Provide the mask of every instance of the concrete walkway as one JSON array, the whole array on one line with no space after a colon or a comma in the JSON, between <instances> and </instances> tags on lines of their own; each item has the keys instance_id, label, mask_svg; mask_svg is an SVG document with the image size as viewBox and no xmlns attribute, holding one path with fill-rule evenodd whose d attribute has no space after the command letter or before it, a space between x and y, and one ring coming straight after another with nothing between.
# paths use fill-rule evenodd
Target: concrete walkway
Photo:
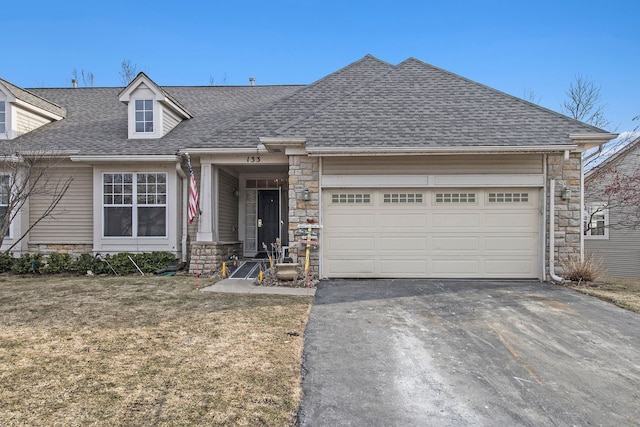
<instances>
[{"instance_id":1,"label":"concrete walkway","mask_svg":"<svg viewBox=\"0 0 640 427\"><path fill-rule=\"evenodd\" d=\"M201 291L225 293L248 294L264 294L279 295L302 296L314 296L316 289L314 288L297 288L289 287L267 286L257 286L253 284L253 280L235 279L224 279L210 286L203 288Z\"/></svg>"}]
</instances>

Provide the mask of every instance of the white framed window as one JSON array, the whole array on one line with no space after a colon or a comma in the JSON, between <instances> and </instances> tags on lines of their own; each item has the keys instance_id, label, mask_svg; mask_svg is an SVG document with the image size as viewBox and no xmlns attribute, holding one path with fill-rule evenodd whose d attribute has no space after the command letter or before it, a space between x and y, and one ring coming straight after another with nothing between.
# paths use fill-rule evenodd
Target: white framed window
<instances>
[{"instance_id":1,"label":"white framed window","mask_svg":"<svg viewBox=\"0 0 640 427\"><path fill-rule=\"evenodd\" d=\"M0 101L0 133L6 133L6 102L2 101Z\"/></svg>"},{"instance_id":2,"label":"white framed window","mask_svg":"<svg viewBox=\"0 0 640 427\"><path fill-rule=\"evenodd\" d=\"M4 220L5 216L10 212L8 212L10 201L10 195L11 175L7 174L0 174L0 225ZM11 226L9 226L5 235L6 236L11 236Z\"/></svg>"},{"instance_id":3,"label":"white framed window","mask_svg":"<svg viewBox=\"0 0 640 427\"><path fill-rule=\"evenodd\" d=\"M167 173L142 173L112 172L114 173L103 173L103 237L167 237Z\"/></svg>"},{"instance_id":4,"label":"white framed window","mask_svg":"<svg viewBox=\"0 0 640 427\"><path fill-rule=\"evenodd\" d=\"M367 193L342 193L338 194L332 194L331 202L335 204L367 204L371 202L371 195Z\"/></svg>"},{"instance_id":5,"label":"white framed window","mask_svg":"<svg viewBox=\"0 0 640 427\"><path fill-rule=\"evenodd\" d=\"M139 99L135 101L135 133L154 133L154 121L153 100L145 100Z\"/></svg>"},{"instance_id":6,"label":"white framed window","mask_svg":"<svg viewBox=\"0 0 640 427\"><path fill-rule=\"evenodd\" d=\"M585 208L585 221L584 228L585 238L596 239L609 239L609 211L604 203L592 203Z\"/></svg>"}]
</instances>

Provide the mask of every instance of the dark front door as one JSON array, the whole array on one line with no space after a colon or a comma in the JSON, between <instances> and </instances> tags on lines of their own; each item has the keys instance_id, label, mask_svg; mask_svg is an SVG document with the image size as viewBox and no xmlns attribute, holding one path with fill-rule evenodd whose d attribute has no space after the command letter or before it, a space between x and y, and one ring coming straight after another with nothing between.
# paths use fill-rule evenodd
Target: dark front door
<instances>
[{"instance_id":1,"label":"dark front door","mask_svg":"<svg viewBox=\"0 0 640 427\"><path fill-rule=\"evenodd\" d=\"M258 190L258 251L264 250L262 245L264 242L271 251L271 243L275 243L279 236L280 222L280 194L279 190Z\"/></svg>"}]
</instances>

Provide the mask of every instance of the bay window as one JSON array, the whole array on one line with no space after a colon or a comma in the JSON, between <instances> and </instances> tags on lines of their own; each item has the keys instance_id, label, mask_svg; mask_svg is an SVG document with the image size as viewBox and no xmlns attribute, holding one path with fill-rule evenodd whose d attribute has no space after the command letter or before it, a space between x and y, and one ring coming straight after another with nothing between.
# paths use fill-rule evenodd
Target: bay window
<instances>
[{"instance_id":1,"label":"bay window","mask_svg":"<svg viewBox=\"0 0 640 427\"><path fill-rule=\"evenodd\" d=\"M105 237L167 237L167 173L103 173L103 201L104 223L103 233Z\"/></svg>"}]
</instances>

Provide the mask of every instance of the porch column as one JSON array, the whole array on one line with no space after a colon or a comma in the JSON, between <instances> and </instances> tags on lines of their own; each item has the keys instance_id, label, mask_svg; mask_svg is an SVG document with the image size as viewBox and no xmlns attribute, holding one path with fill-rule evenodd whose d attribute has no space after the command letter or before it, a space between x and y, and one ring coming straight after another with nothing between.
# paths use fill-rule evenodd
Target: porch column
<instances>
[{"instance_id":1,"label":"porch column","mask_svg":"<svg viewBox=\"0 0 640 427\"><path fill-rule=\"evenodd\" d=\"M201 211L199 218L196 239L199 242L213 242L213 225L212 202L212 188L213 186L212 165L204 163L201 166L201 177L199 197L199 207Z\"/></svg>"}]
</instances>

